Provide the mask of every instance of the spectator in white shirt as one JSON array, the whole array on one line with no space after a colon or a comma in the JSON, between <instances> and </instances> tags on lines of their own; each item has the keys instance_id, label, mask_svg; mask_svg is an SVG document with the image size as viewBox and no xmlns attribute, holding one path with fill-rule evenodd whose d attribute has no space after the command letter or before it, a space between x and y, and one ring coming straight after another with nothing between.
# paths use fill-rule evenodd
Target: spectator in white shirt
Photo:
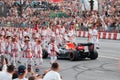
<instances>
[{"instance_id":1,"label":"spectator in white shirt","mask_svg":"<svg viewBox=\"0 0 120 80\"><path fill-rule=\"evenodd\" d=\"M7 70L0 71L0 80L12 80L12 76L14 72L15 68L13 65L9 65L7 68Z\"/></svg>"},{"instance_id":2,"label":"spectator in white shirt","mask_svg":"<svg viewBox=\"0 0 120 80\"><path fill-rule=\"evenodd\" d=\"M43 79L44 80L61 80L60 74L58 73L60 69L60 68L59 64L55 62L55 63L52 64L51 69L47 74L46 73Z\"/></svg>"}]
</instances>

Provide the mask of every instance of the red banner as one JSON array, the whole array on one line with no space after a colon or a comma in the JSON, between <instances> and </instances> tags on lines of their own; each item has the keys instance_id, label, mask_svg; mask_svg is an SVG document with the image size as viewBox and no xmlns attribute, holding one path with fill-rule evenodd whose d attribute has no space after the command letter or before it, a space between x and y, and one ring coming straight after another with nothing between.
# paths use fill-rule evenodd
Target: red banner
<instances>
[{"instance_id":1,"label":"red banner","mask_svg":"<svg viewBox=\"0 0 120 80\"><path fill-rule=\"evenodd\" d=\"M47 0L50 2L62 2L64 0Z\"/></svg>"}]
</instances>

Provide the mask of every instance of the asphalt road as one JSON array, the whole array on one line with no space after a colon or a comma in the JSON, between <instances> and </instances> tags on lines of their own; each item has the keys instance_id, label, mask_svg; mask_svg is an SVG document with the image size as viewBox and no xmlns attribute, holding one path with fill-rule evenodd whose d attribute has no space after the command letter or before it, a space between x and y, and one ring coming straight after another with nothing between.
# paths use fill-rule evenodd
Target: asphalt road
<instances>
[{"instance_id":1,"label":"asphalt road","mask_svg":"<svg viewBox=\"0 0 120 80\"><path fill-rule=\"evenodd\" d=\"M99 56L100 57L96 60L88 60L76 61L62 60L58 60L58 61L60 64L61 69L60 71L61 76L62 74L63 80L120 80L120 68L119 64L120 58L119 60L120 54L120 40L117 41L113 40L100 40L100 49L98 50ZM40 73L43 73L43 70L48 69L50 66L50 60L48 59L44 59L44 62L42 66L41 64ZM76 42L80 42L82 43L87 42L87 39L83 38L77 38Z\"/></svg>"}]
</instances>

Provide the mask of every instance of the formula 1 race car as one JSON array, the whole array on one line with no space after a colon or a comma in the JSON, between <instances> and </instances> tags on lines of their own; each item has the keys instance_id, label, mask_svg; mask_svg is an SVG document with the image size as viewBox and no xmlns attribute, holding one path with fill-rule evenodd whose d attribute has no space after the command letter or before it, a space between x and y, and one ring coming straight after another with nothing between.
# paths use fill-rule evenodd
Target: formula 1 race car
<instances>
[{"instance_id":1,"label":"formula 1 race car","mask_svg":"<svg viewBox=\"0 0 120 80\"><path fill-rule=\"evenodd\" d=\"M73 43L68 43L66 47L59 47L59 53L57 53L57 58L60 59L70 59L72 61L81 60L79 59L91 58L89 59L94 60L98 58L98 53L94 47L94 44L92 43L78 43L77 45ZM43 58L47 58L48 57L48 53L46 49L43 49ZM87 48L88 49L85 48L86 46Z\"/></svg>"},{"instance_id":2,"label":"formula 1 race car","mask_svg":"<svg viewBox=\"0 0 120 80\"><path fill-rule=\"evenodd\" d=\"M94 45L95 44L89 43L78 43L77 45L73 43L69 43L69 45L68 43L66 48L60 48L59 51L58 56L57 54L58 59L70 59L72 61L81 60L79 59L91 58L89 59L94 60L98 58L98 52L95 50ZM87 47L87 52L85 48L85 47Z\"/></svg>"}]
</instances>

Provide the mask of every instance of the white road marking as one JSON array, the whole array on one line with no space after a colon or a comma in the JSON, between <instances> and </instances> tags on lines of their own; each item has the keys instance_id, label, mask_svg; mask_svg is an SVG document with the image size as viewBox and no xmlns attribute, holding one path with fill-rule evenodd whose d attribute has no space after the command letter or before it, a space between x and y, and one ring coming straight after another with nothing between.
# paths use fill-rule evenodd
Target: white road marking
<instances>
[{"instance_id":1,"label":"white road marking","mask_svg":"<svg viewBox=\"0 0 120 80\"><path fill-rule=\"evenodd\" d=\"M117 60L120 60L120 58L113 57L107 56L100 56L98 57L105 58Z\"/></svg>"}]
</instances>

